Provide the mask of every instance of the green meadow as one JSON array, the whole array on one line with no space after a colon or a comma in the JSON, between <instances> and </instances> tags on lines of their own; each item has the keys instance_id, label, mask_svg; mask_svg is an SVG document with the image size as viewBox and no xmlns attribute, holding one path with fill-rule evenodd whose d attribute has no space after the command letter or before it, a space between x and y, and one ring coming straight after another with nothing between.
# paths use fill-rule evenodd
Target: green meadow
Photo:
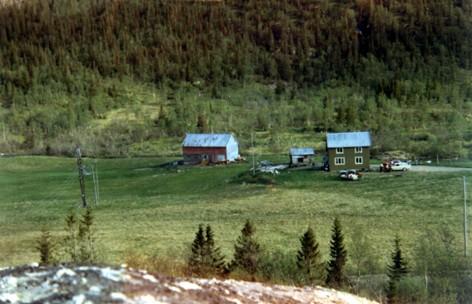
<instances>
[{"instance_id":1,"label":"green meadow","mask_svg":"<svg viewBox=\"0 0 472 304\"><path fill-rule=\"evenodd\" d=\"M214 229L216 240L229 260L232 254L233 245L246 219L254 220L257 230L257 238L268 252L278 252L295 255L299 243L298 239L309 224L313 227L321 246L322 254L327 258L332 220L336 216L341 218L349 251L351 231L361 231L370 237L375 255L383 264L388 260L393 238L397 234L401 237L407 254L411 254L418 238L423 234L446 224L452 232L458 243L462 242L463 197L462 177L465 173L472 180L471 172L435 173L410 172L390 174L369 172L358 182L342 182L335 174L311 170L287 171L274 177L275 183L270 185L244 183L236 180L238 175L250 168L250 162L225 166L166 168L159 166L172 158L133 158L129 159L84 159L88 167L97 164L101 197L97 205L94 201L92 177L88 176L86 185L88 200L95 210L97 236L101 261L107 263L122 263L129 254L155 255L182 261L200 223L211 224ZM48 157L0 157L0 266L26 263L39 260L34 246L42 227L46 227L57 240L64 234L64 217L72 210L80 210L80 197L75 159ZM283 155L267 157L279 161L286 160Z\"/></svg>"}]
</instances>

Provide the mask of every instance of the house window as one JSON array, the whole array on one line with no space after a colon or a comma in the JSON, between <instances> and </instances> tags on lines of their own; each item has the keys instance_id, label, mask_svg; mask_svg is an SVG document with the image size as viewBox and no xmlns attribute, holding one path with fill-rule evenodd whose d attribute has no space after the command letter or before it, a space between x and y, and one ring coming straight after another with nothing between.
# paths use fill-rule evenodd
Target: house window
<instances>
[{"instance_id":1,"label":"house window","mask_svg":"<svg viewBox=\"0 0 472 304\"><path fill-rule=\"evenodd\" d=\"M355 147L355 153L362 153L363 151L362 147Z\"/></svg>"},{"instance_id":2,"label":"house window","mask_svg":"<svg viewBox=\"0 0 472 304\"><path fill-rule=\"evenodd\" d=\"M355 158L355 164L358 165L362 165L363 163L363 157L357 156Z\"/></svg>"},{"instance_id":3,"label":"house window","mask_svg":"<svg viewBox=\"0 0 472 304\"><path fill-rule=\"evenodd\" d=\"M345 158L343 157L336 157L335 160L335 165L345 165Z\"/></svg>"},{"instance_id":4,"label":"house window","mask_svg":"<svg viewBox=\"0 0 472 304\"><path fill-rule=\"evenodd\" d=\"M336 148L336 154L343 154L344 152L344 148Z\"/></svg>"}]
</instances>

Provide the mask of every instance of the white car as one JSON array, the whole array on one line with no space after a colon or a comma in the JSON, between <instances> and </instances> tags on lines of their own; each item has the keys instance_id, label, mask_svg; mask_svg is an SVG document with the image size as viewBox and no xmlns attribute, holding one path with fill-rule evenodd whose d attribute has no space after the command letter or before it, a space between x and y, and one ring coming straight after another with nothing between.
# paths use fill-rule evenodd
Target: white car
<instances>
[{"instance_id":1,"label":"white car","mask_svg":"<svg viewBox=\"0 0 472 304\"><path fill-rule=\"evenodd\" d=\"M403 161L396 160L391 162L391 170L394 171L406 171L411 169L411 164L408 160L407 162Z\"/></svg>"}]
</instances>

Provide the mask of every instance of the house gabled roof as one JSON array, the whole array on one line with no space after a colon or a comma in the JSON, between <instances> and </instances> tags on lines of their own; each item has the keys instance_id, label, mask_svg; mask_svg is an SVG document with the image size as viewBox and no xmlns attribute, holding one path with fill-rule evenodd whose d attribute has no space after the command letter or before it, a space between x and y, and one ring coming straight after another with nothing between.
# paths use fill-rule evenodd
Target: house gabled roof
<instances>
[{"instance_id":1,"label":"house gabled roof","mask_svg":"<svg viewBox=\"0 0 472 304\"><path fill-rule=\"evenodd\" d=\"M185 147L226 147L226 146L233 135L229 133L211 134L195 134L187 133L182 145Z\"/></svg>"},{"instance_id":2,"label":"house gabled roof","mask_svg":"<svg viewBox=\"0 0 472 304\"><path fill-rule=\"evenodd\" d=\"M312 148L305 147L301 148L295 147L290 149L290 155L315 155L315 150Z\"/></svg>"},{"instance_id":3,"label":"house gabled roof","mask_svg":"<svg viewBox=\"0 0 472 304\"><path fill-rule=\"evenodd\" d=\"M372 143L371 142L370 132L342 132L340 133L327 133L327 148L339 148L360 147L370 147Z\"/></svg>"}]
</instances>

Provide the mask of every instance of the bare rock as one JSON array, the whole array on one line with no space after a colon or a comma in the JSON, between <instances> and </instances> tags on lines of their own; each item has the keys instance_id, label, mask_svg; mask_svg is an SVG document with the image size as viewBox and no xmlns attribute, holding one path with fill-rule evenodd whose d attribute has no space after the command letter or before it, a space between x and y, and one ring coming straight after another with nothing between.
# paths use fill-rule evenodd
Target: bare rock
<instances>
[{"instance_id":1,"label":"bare rock","mask_svg":"<svg viewBox=\"0 0 472 304\"><path fill-rule=\"evenodd\" d=\"M293 304L303 303L338 304L344 303L357 304L366 304L377 303L344 292L318 287L298 287L229 280L183 278L176 278L155 274L150 274L143 270L136 270L124 267L69 266L45 267L31 265L4 269L0 270L0 303L68 303L75 304L98 303L134 303L139 304L176 303L190 304L195 303L235 304L242 303L270 303Z\"/></svg>"}]
</instances>

